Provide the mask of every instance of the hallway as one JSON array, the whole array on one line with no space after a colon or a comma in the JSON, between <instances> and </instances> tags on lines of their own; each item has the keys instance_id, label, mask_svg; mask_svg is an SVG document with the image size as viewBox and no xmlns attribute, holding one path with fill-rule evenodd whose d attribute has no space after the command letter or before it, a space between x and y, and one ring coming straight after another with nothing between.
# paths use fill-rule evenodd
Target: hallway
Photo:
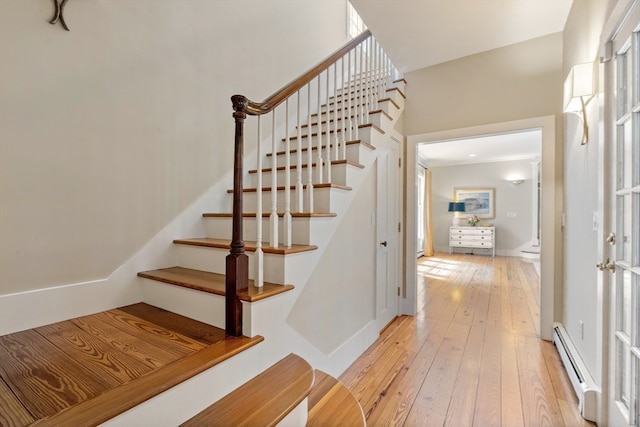
<instances>
[{"instance_id":1,"label":"hallway","mask_svg":"<svg viewBox=\"0 0 640 427\"><path fill-rule=\"evenodd\" d=\"M519 258L470 255L437 253L434 257L418 259L418 313L416 317L402 316L390 325L373 345L345 371L340 378L360 401L370 426L536 426L594 426L580 417L577 407L577 400L553 344L538 339L539 293L539 274L533 262Z\"/></svg>"}]
</instances>

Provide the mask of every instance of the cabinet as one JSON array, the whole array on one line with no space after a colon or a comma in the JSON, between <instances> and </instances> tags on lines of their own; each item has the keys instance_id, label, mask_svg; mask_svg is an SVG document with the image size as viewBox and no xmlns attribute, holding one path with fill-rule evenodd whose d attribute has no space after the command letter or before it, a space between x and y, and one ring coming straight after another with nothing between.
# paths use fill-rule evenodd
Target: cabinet
<instances>
[{"instance_id":1,"label":"cabinet","mask_svg":"<svg viewBox=\"0 0 640 427\"><path fill-rule=\"evenodd\" d=\"M450 253L452 253L454 247L475 248L492 249L492 256L495 257L495 227L471 226L452 226L450 229L449 243L450 249Z\"/></svg>"}]
</instances>

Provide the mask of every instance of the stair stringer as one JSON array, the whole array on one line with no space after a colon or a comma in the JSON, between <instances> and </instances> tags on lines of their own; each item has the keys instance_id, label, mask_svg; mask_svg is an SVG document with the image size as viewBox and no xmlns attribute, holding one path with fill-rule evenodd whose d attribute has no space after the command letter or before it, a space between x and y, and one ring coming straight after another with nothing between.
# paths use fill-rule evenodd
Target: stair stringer
<instances>
[{"instance_id":1,"label":"stair stringer","mask_svg":"<svg viewBox=\"0 0 640 427\"><path fill-rule=\"evenodd\" d=\"M296 285L294 290L270 299L251 304L244 303L244 327L250 337L256 334L264 336L265 340L260 347L264 355L276 354L280 351L297 353L311 363L311 365L337 377L378 337L381 326L377 323L374 312L369 321L363 324L346 339L337 346L327 351L319 348L302 335L296 328L287 321L292 309L301 296L320 262L327 254L325 253L351 206L368 174L374 173L373 169L378 153L376 149L367 160L364 169L356 172L356 178L346 184L353 188L351 192L340 195L340 202L334 204L337 217L329 220L331 230L323 229L322 238L313 241L320 248L312 253L304 254L304 265L297 264L294 270L287 269L287 282ZM396 82L388 91L393 102L391 108L395 110L392 115L380 113L370 114L370 122L382 129L385 133L371 132L371 139L365 138L372 146L386 146L390 141L403 139L394 128L404 109L404 80ZM369 217L362 220L369 221Z\"/></svg>"},{"instance_id":2,"label":"stair stringer","mask_svg":"<svg viewBox=\"0 0 640 427\"><path fill-rule=\"evenodd\" d=\"M317 267L324 256L330 256L326 251L357 196L365 180L372 178L370 174L375 174L374 168L377 155L375 151L363 170L359 173L357 179L348 183L354 190L341 196L341 200L334 206L339 206L336 217L331 222L331 232L325 233L322 240L314 241L320 249L307 254L292 267L287 266L286 282L296 285L294 290L271 299L244 305L244 333L250 336L257 334L266 337L260 351L266 354L279 351L284 348L286 352L295 352L310 362L313 366L337 376L345 370L378 336L380 328L375 318L375 312L371 313L371 318L349 337L334 348L320 348L311 342L296 329L296 325L290 323L289 315L303 293L313 274L317 273ZM382 140L372 140L372 145L384 145ZM376 138L390 138L391 133L378 135ZM367 217L362 220L368 223L371 219Z\"/></svg>"}]
</instances>

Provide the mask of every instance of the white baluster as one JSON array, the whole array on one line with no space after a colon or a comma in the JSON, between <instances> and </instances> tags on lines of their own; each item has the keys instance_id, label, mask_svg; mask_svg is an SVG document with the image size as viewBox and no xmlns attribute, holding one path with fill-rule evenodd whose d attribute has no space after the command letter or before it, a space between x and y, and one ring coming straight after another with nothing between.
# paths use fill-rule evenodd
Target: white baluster
<instances>
[{"instance_id":1,"label":"white baluster","mask_svg":"<svg viewBox=\"0 0 640 427\"><path fill-rule=\"evenodd\" d=\"M307 130L308 130L307 147L307 186L306 191L308 208L306 212L313 213L314 209L313 202L313 169L312 165L313 161L312 154L312 132L311 109L311 83L307 83L307 94L308 98L307 107L307 121L308 125ZM301 145L299 147L301 150Z\"/></svg>"},{"instance_id":2,"label":"white baluster","mask_svg":"<svg viewBox=\"0 0 640 427\"><path fill-rule=\"evenodd\" d=\"M343 120L344 138L345 142L342 147L342 159L346 159L346 142L351 140L352 136L351 129L351 125L350 114L348 110L348 96L347 96L343 102ZM351 74L351 50L347 53L348 57L346 75L346 85L343 85L343 94L346 90L348 95L350 90L351 80L350 76Z\"/></svg>"},{"instance_id":3,"label":"white baluster","mask_svg":"<svg viewBox=\"0 0 640 427\"><path fill-rule=\"evenodd\" d=\"M291 227L292 218L291 213L291 167L290 154L289 113L289 97L285 102L285 113L286 117L285 122L285 189L285 199L284 206L285 210L283 222L284 232L284 245L290 248L292 244Z\"/></svg>"},{"instance_id":4,"label":"white baluster","mask_svg":"<svg viewBox=\"0 0 640 427\"><path fill-rule=\"evenodd\" d=\"M356 57L357 61L356 68L356 76L355 99L355 112L356 116L354 132L356 139L360 139L359 132L359 127L362 123L362 116L360 106L361 102L360 97L362 94L362 61L364 53L364 49L362 47L362 42L358 47L360 51L359 55L356 50Z\"/></svg>"},{"instance_id":5,"label":"white baluster","mask_svg":"<svg viewBox=\"0 0 640 427\"><path fill-rule=\"evenodd\" d=\"M353 49L349 51L349 65L347 68L347 92L350 94L347 97L346 107L342 107L346 110L347 126L349 129L349 141L353 141L353 123L351 120L351 95L350 97L351 89L351 73L352 75L351 66L351 54ZM353 67L355 72L355 59L354 61Z\"/></svg>"},{"instance_id":6,"label":"white baluster","mask_svg":"<svg viewBox=\"0 0 640 427\"><path fill-rule=\"evenodd\" d=\"M277 157L276 120L276 109L274 109L272 113L272 151L271 190L271 203L270 226L270 247L278 247L278 225L277 202Z\"/></svg>"},{"instance_id":7,"label":"white baluster","mask_svg":"<svg viewBox=\"0 0 640 427\"><path fill-rule=\"evenodd\" d=\"M345 154L347 138L348 138L348 128L347 130L348 123L346 109L346 97L349 90L347 81L348 79L348 69L345 75L345 57L343 56L341 61L342 69L342 111L341 115L342 117L341 130L342 128L341 137L342 141L340 155L339 153L339 158L343 160L346 158ZM348 52L347 55L351 55ZM336 113L336 119L338 116Z\"/></svg>"},{"instance_id":8,"label":"white baluster","mask_svg":"<svg viewBox=\"0 0 640 427\"><path fill-rule=\"evenodd\" d=\"M263 287L264 279L264 273L263 264L264 260L262 248L262 137L261 116L258 116L257 143L257 188L256 195L257 199L256 220L256 234L255 269L256 267L255 275L254 286L259 288Z\"/></svg>"},{"instance_id":9,"label":"white baluster","mask_svg":"<svg viewBox=\"0 0 640 427\"><path fill-rule=\"evenodd\" d=\"M321 80L319 74L318 78L317 103L318 107L317 109L318 113L317 136L317 143L316 172L316 178L317 183L323 183L323 171L322 148L322 132L321 134L322 127L321 123L322 115L321 117L322 109L322 101Z\"/></svg>"},{"instance_id":10,"label":"white baluster","mask_svg":"<svg viewBox=\"0 0 640 427\"><path fill-rule=\"evenodd\" d=\"M380 51L381 47L375 39L376 51L375 61L376 75L375 88L374 105L374 109L377 110L379 109L379 101L381 94L380 89L381 85L380 62Z\"/></svg>"},{"instance_id":11,"label":"white baluster","mask_svg":"<svg viewBox=\"0 0 640 427\"><path fill-rule=\"evenodd\" d=\"M326 73L326 122L325 126L326 132L326 157L326 182L331 183L331 149L330 116L330 104L329 100L330 86L329 76L330 78L329 68L327 68ZM337 99L334 103L334 108L338 109L337 108ZM319 128L319 135L321 130Z\"/></svg>"},{"instance_id":12,"label":"white baluster","mask_svg":"<svg viewBox=\"0 0 640 427\"><path fill-rule=\"evenodd\" d=\"M301 102L300 89L297 93L297 129L296 133L297 139L296 164L296 212L303 212L303 195L302 172L302 143L301 112Z\"/></svg>"},{"instance_id":13,"label":"white baluster","mask_svg":"<svg viewBox=\"0 0 640 427\"><path fill-rule=\"evenodd\" d=\"M364 86L365 86L363 114L363 123L369 123L370 98L370 94L371 64L372 53L371 36L365 42L366 46L365 69L365 79Z\"/></svg>"},{"instance_id":14,"label":"white baluster","mask_svg":"<svg viewBox=\"0 0 640 427\"><path fill-rule=\"evenodd\" d=\"M337 60L334 64L334 80L333 84L334 92L334 103L333 126L334 138L333 156L328 159L338 160L339 141L338 124L338 108L337 104L338 98L338 73Z\"/></svg>"}]
</instances>

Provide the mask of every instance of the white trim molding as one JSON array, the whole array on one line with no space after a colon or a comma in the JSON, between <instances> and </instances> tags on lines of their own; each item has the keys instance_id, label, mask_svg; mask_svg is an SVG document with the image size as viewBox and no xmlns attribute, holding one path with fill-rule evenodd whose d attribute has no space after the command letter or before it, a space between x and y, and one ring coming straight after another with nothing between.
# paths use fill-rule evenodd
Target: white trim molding
<instances>
[{"instance_id":1,"label":"white trim molding","mask_svg":"<svg viewBox=\"0 0 640 427\"><path fill-rule=\"evenodd\" d=\"M559 320L561 315L562 244L561 215L562 186L556 173L558 166L562 164L562 147L556 146L556 116L550 115L525 119L407 136L406 186L405 190L406 206L406 241L405 254L414 253L416 245L415 185L416 181L417 148L419 144L440 142L478 136L516 132L528 129L542 129L541 181L543 197L541 219L541 277L540 338L552 341L554 321ZM403 312L409 314L415 313L417 309L416 290L417 263L415 257L407 256L405 262L407 297L404 301Z\"/></svg>"}]
</instances>

